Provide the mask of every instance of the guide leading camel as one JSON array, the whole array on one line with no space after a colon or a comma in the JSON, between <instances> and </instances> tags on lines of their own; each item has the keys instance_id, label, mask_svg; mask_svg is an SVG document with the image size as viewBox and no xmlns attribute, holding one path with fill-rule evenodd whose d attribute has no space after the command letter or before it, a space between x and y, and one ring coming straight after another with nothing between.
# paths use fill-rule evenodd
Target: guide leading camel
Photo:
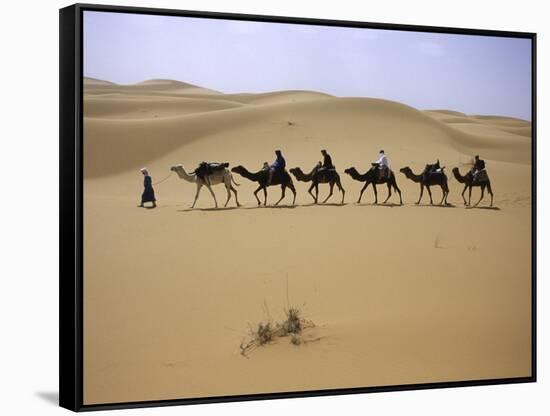
<instances>
[{"instance_id":1,"label":"guide leading camel","mask_svg":"<svg viewBox=\"0 0 550 416\"><path fill-rule=\"evenodd\" d=\"M152 208L156 208L156 200L154 190L152 184L152 179L148 172L147 168L143 168L139 171L144 175L144 190L141 197L141 202L139 207L144 207L144 203L148 202L152 202Z\"/></svg>"}]
</instances>

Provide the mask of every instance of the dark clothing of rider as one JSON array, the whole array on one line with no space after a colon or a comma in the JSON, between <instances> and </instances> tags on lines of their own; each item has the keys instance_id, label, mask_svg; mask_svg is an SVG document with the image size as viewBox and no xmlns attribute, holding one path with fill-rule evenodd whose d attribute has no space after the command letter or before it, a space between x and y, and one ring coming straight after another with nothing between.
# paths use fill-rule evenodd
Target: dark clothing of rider
<instances>
[{"instance_id":1,"label":"dark clothing of rider","mask_svg":"<svg viewBox=\"0 0 550 416\"><path fill-rule=\"evenodd\" d=\"M271 168L277 171L282 171L284 170L286 166L286 162L282 154L278 154L276 159L271 166Z\"/></svg>"},{"instance_id":2,"label":"dark clothing of rider","mask_svg":"<svg viewBox=\"0 0 550 416\"><path fill-rule=\"evenodd\" d=\"M328 153L325 152L324 154L324 158L323 162L322 167L326 169L332 169L334 168L331 157Z\"/></svg>"},{"instance_id":3,"label":"dark clothing of rider","mask_svg":"<svg viewBox=\"0 0 550 416\"><path fill-rule=\"evenodd\" d=\"M484 169L485 169L485 161L481 159L477 158L474 164L474 171L480 171Z\"/></svg>"}]
</instances>

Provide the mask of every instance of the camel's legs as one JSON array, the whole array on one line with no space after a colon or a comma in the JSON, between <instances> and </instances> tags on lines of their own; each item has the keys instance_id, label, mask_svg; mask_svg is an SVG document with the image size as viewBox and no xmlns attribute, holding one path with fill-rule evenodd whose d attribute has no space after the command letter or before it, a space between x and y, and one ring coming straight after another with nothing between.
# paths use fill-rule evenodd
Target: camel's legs
<instances>
[{"instance_id":1,"label":"camel's legs","mask_svg":"<svg viewBox=\"0 0 550 416\"><path fill-rule=\"evenodd\" d=\"M398 192L400 200L400 205L402 205L403 204L402 199L401 191L400 190L395 181L394 181L393 185L394 189Z\"/></svg>"},{"instance_id":2,"label":"camel's legs","mask_svg":"<svg viewBox=\"0 0 550 416\"><path fill-rule=\"evenodd\" d=\"M264 196L264 206L268 205L267 204L267 187L265 187L263 188Z\"/></svg>"},{"instance_id":3,"label":"camel's legs","mask_svg":"<svg viewBox=\"0 0 550 416\"><path fill-rule=\"evenodd\" d=\"M374 193L375 197L375 199L374 203L377 204L378 204L377 193L377 188L375 183L373 182L372 186L373 186Z\"/></svg>"},{"instance_id":4,"label":"camel's legs","mask_svg":"<svg viewBox=\"0 0 550 416\"><path fill-rule=\"evenodd\" d=\"M315 186L316 185L312 183L312 184L308 190L308 192L312 197L314 201L314 203L318 203L317 202L316 196L312 193L312 191Z\"/></svg>"},{"instance_id":5,"label":"camel's legs","mask_svg":"<svg viewBox=\"0 0 550 416\"><path fill-rule=\"evenodd\" d=\"M292 205L295 205L296 194L297 196L296 190L292 182L288 184L288 186L293 194L293 200Z\"/></svg>"},{"instance_id":6,"label":"camel's legs","mask_svg":"<svg viewBox=\"0 0 550 416\"><path fill-rule=\"evenodd\" d=\"M212 189L210 184L207 184L205 185L210 192L213 198L215 203L215 207L218 208L218 205L217 200L215 194Z\"/></svg>"},{"instance_id":7,"label":"camel's legs","mask_svg":"<svg viewBox=\"0 0 550 416\"><path fill-rule=\"evenodd\" d=\"M468 206L468 204L466 200L464 195L466 190L467 190L468 186L469 185L465 185L461 195L463 198L465 206Z\"/></svg>"},{"instance_id":8,"label":"camel's legs","mask_svg":"<svg viewBox=\"0 0 550 416\"><path fill-rule=\"evenodd\" d=\"M493 194L490 183L491 182L487 182L487 186L488 192L489 193L491 197L491 201L490 205L492 208L493 204Z\"/></svg>"},{"instance_id":9,"label":"camel's legs","mask_svg":"<svg viewBox=\"0 0 550 416\"><path fill-rule=\"evenodd\" d=\"M439 205L443 205L444 201L446 204L446 198L448 193L444 186L443 185L441 186L442 192L442 198Z\"/></svg>"},{"instance_id":10,"label":"camel's legs","mask_svg":"<svg viewBox=\"0 0 550 416\"><path fill-rule=\"evenodd\" d=\"M201 183L197 182L196 192L195 196L194 201L191 207L193 209L196 203L200 193L200 191L203 185Z\"/></svg>"},{"instance_id":11,"label":"camel's legs","mask_svg":"<svg viewBox=\"0 0 550 416\"><path fill-rule=\"evenodd\" d=\"M420 187L420 195L418 201L417 200L416 205L418 205L421 201L423 194L424 190L424 186L421 182Z\"/></svg>"},{"instance_id":12,"label":"camel's legs","mask_svg":"<svg viewBox=\"0 0 550 416\"><path fill-rule=\"evenodd\" d=\"M234 192L237 208L238 206L239 208L240 204L238 200L238 196L237 191L231 184L230 187L231 191L233 191L233 194Z\"/></svg>"},{"instance_id":13,"label":"camel's legs","mask_svg":"<svg viewBox=\"0 0 550 416\"><path fill-rule=\"evenodd\" d=\"M231 189L230 191L231 186L230 182L226 182L225 184L227 193L227 199L225 204L224 207L228 207L227 206L230 200L231 196Z\"/></svg>"},{"instance_id":14,"label":"camel's legs","mask_svg":"<svg viewBox=\"0 0 550 416\"><path fill-rule=\"evenodd\" d=\"M387 197L383 202L383 204L385 204L391 196L392 192L391 191L391 185L388 181L387 185L388 189L388 193Z\"/></svg>"},{"instance_id":15,"label":"camel's legs","mask_svg":"<svg viewBox=\"0 0 550 416\"><path fill-rule=\"evenodd\" d=\"M369 184L369 182L366 182L362 189L361 189L358 201L356 202L359 204L361 202L362 196L364 192L367 188Z\"/></svg>"},{"instance_id":16,"label":"camel's legs","mask_svg":"<svg viewBox=\"0 0 550 416\"><path fill-rule=\"evenodd\" d=\"M275 207L276 206L284 199L286 191L286 187L285 185L281 185L282 193L280 199L275 203Z\"/></svg>"},{"instance_id":17,"label":"camel's legs","mask_svg":"<svg viewBox=\"0 0 550 416\"><path fill-rule=\"evenodd\" d=\"M471 201L472 187L473 186L469 185L469 191L468 206L472 205L471 204Z\"/></svg>"},{"instance_id":18,"label":"camel's legs","mask_svg":"<svg viewBox=\"0 0 550 416\"><path fill-rule=\"evenodd\" d=\"M481 188L481 194L480 198L476 204L475 203L474 207L477 207L483 198L484 198L485 188L483 185Z\"/></svg>"},{"instance_id":19,"label":"camel's legs","mask_svg":"<svg viewBox=\"0 0 550 416\"><path fill-rule=\"evenodd\" d=\"M317 181L315 184L315 189L316 197L315 201L317 202L315 202L317 205L319 198L319 184Z\"/></svg>"},{"instance_id":20,"label":"camel's legs","mask_svg":"<svg viewBox=\"0 0 550 416\"><path fill-rule=\"evenodd\" d=\"M333 195L334 182L331 182L329 185L329 193L328 195L323 202L323 204L327 202L329 198Z\"/></svg>"},{"instance_id":21,"label":"camel's legs","mask_svg":"<svg viewBox=\"0 0 550 416\"><path fill-rule=\"evenodd\" d=\"M258 205L262 204L261 203L260 199L258 198L257 194L262 188L261 184L254 192L254 196L256 197Z\"/></svg>"},{"instance_id":22,"label":"camel's legs","mask_svg":"<svg viewBox=\"0 0 550 416\"><path fill-rule=\"evenodd\" d=\"M427 190L430 198L430 204L433 205L432 193L431 192L430 186L426 185Z\"/></svg>"},{"instance_id":23,"label":"camel's legs","mask_svg":"<svg viewBox=\"0 0 550 416\"><path fill-rule=\"evenodd\" d=\"M345 191L339 179L336 183L338 187L342 194L342 197L341 204L344 204L345 195Z\"/></svg>"}]
</instances>

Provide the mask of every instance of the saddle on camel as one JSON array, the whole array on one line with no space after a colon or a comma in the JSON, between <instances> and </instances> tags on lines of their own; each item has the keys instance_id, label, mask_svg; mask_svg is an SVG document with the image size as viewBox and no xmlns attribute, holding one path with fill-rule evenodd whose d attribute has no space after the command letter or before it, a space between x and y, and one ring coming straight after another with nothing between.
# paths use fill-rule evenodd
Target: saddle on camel
<instances>
[{"instance_id":1,"label":"saddle on camel","mask_svg":"<svg viewBox=\"0 0 550 416\"><path fill-rule=\"evenodd\" d=\"M221 171L229 167L229 163L225 162L224 163L214 162L208 162L202 161L194 171L197 176L204 181L208 181L208 176L212 174L217 171Z\"/></svg>"},{"instance_id":2,"label":"saddle on camel","mask_svg":"<svg viewBox=\"0 0 550 416\"><path fill-rule=\"evenodd\" d=\"M440 175L444 173L444 171L445 167L441 167L439 159L433 164L427 164L424 169L423 176L426 178L432 177L436 175Z\"/></svg>"},{"instance_id":3,"label":"saddle on camel","mask_svg":"<svg viewBox=\"0 0 550 416\"><path fill-rule=\"evenodd\" d=\"M486 169L485 161L481 159L480 159L479 155L475 155L474 165L471 170L473 177L473 184L477 184L488 181L488 177Z\"/></svg>"}]
</instances>

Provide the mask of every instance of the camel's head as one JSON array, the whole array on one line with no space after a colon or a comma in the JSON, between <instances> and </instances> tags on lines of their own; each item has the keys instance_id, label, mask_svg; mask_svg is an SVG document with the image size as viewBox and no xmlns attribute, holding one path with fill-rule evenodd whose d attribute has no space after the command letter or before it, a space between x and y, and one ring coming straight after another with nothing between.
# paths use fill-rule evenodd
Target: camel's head
<instances>
[{"instance_id":1,"label":"camel's head","mask_svg":"<svg viewBox=\"0 0 550 416\"><path fill-rule=\"evenodd\" d=\"M169 169L174 172L184 167L183 166L182 164L178 164L173 166Z\"/></svg>"},{"instance_id":2,"label":"camel's head","mask_svg":"<svg viewBox=\"0 0 550 416\"><path fill-rule=\"evenodd\" d=\"M240 174L244 173L247 170L241 165L239 165L232 168L231 171L235 173Z\"/></svg>"},{"instance_id":3,"label":"camel's head","mask_svg":"<svg viewBox=\"0 0 550 416\"><path fill-rule=\"evenodd\" d=\"M412 171L410 167L407 166L400 169L401 174L402 173L406 175L410 174Z\"/></svg>"},{"instance_id":4,"label":"camel's head","mask_svg":"<svg viewBox=\"0 0 550 416\"><path fill-rule=\"evenodd\" d=\"M357 174L357 171L355 167L350 167L346 169L345 168L344 173L345 173L351 176L355 174L356 172Z\"/></svg>"},{"instance_id":5,"label":"camel's head","mask_svg":"<svg viewBox=\"0 0 550 416\"><path fill-rule=\"evenodd\" d=\"M301 181L305 181L305 176L306 176L303 172L300 167L295 167L290 169L289 168L289 172L296 177L297 180Z\"/></svg>"},{"instance_id":6,"label":"camel's head","mask_svg":"<svg viewBox=\"0 0 550 416\"><path fill-rule=\"evenodd\" d=\"M459 171L458 167L454 167L452 170L453 173L455 174L459 173Z\"/></svg>"}]
</instances>

